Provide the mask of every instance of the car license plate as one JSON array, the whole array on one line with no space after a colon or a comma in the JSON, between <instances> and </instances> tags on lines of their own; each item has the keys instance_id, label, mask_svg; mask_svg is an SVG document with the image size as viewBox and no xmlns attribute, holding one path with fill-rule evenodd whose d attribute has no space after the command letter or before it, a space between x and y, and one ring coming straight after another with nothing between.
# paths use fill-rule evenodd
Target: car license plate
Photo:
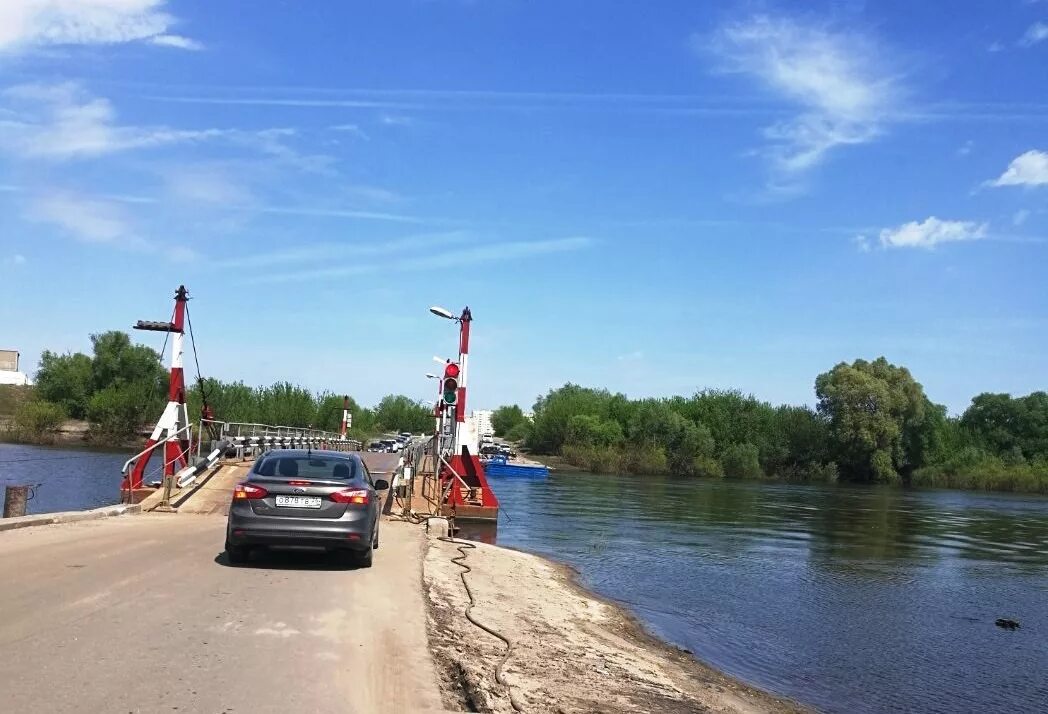
<instances>
[{"instance_id":1,"label":"car license plate","mask_svg":"<svg viewBox=\"0 0 1048 714\"><path fill-rule=\"evenodd\" d=\"M277 495L275 501L276 506L281 507L304 508L320 508L323 500L319 497L299 496L285 496Z\"/></svg>"}]
</instances>

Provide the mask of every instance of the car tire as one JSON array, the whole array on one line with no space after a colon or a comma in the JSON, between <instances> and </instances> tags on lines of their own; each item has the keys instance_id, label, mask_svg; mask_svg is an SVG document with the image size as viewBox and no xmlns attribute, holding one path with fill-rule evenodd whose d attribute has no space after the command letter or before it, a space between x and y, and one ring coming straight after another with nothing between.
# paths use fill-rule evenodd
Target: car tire
<instances>
[{"instance_id":1,"label":"car tire","mask_svg":"<svg viewBox=\"0 0 1048 714\"><path fill-rule=\"evenodd\" d=\"M379 533L377 527L376 529L374 539L372 545L372 549L378 549L379 547Z\"/></svg>"},{"instance_id":2,"label":"car tire","mask_svg":"<svg viewBox=\"0 0 1048 714\"><path fill-rule=\"evenodd\" d=\"M228 542L225 545L226 556L229 563L236 565L246 563L249 556L249 549L245 546L239 546L233 545Z\"/></svg>"},{"instance_id":3,"label":"car tire","mask_svg":"<svg viewBox=\"0 0 1048 714\"><path fill-rule=\"evenodd\" d=\"M368 568L372 567L373 561L373 547L365 550L356 552L356 563L359 568Z\"/></svg>"}]
</instances>

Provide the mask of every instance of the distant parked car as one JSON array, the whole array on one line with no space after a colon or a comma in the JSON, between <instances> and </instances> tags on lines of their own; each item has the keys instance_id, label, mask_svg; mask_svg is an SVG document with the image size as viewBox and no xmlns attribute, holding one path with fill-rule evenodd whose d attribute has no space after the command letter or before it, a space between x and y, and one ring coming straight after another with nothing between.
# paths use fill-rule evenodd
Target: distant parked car
<instances>
[{"instance_id":1,"label":"distant parked car","mask_svg":"<svg viewBox=\"0 0 1048 714\"><path fill-rule=\"evenodd\" d=\"M386 446L380 441L373 441L368 444L367 451L370 452L382 452L386 450Z\"/></svg>"},{"instance_id":2,"label":"distant parked car","mask_svg":"<svg viewBox=\"0 0 1048 714\"><path fill-rule=\"evenodd\" d=\"M228 560L235 564L246 562L252 548L259 546L304 546L351 552L360 566L370 568L379 540L380 503L377 491L390 488L386 480L374 480L360 456L351 452L292 450L270 451L256 461L246 480L235 486L228 518L225 548Z\"/></svg>"}]
</instances>

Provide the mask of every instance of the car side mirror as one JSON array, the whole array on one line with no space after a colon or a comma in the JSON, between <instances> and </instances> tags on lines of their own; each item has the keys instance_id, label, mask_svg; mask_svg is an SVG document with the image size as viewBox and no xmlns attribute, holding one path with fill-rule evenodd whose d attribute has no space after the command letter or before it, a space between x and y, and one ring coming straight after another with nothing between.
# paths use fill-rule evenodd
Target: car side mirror
<instances>
[{"instance_id":1,"label":"car side mirror","mask_svg":"<svg viewBox=\"0 0 1048 714\"><path fill-rule=\"evenodd\" d=\"M374 485L376 490L385 490L389 489L390 485L388 481L383 479L375 480Z\"/></svg>"}]
</instances>

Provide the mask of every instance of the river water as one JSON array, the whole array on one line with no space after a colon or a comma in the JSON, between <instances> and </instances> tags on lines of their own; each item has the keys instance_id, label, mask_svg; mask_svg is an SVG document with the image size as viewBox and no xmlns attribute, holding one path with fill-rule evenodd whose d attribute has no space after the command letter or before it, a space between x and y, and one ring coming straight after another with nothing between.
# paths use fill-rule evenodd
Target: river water
<instances>
[{"instance_id":1,"label":"river water","mask_svg":"<svg viewBox=\"0 0 1048 714\"><path fill-rule=\"evenodd\" d=\"M547 481L500 479L492 483L506 513L499 518L497 543L545 555L576 567L583 585L631 610L653 633L695 653L700 659L743 680L826 712L1048 712L1048 498L847 486L830 487L554 473ZM1016 619L1022 628L1010 632L994 626L997 618Z\"/></svg>"},{"instance_id":2,"label":"river water","mask_svg":"<svg viewBox=\"0 0 1048 714\"><path fill-rule=\"evenodd\" d=\"M499 479L493 484L506 512L499 520L497 543L542 554L576 567L583 585L631 610L654 634L694 652L702 660L745 681L827 712L1048 712L1048 498L949 491L909 491L891 488L811 486L555 473L546 481ZM128 454L0 444L0 484L41 484L29 506L30 514L97 507L117 502L121 467ZM1000 617L1019 620L1021 629L1006 632L993 624Z\"/></svg>"},{"instance_id":3,"label":"river water","mask_svg":"<svg viewBox=\"0 0 1048 714\"><path fill-rule=\"evenodd\" d=\"M119 497L122 465L131 454L126 452L112 453L66 448L54 448L0 443L0 493L6 485L34 485L32 500L27 503L27 512L32 514L95 508L118 503Z\"/></svg>"}]
</instances>

